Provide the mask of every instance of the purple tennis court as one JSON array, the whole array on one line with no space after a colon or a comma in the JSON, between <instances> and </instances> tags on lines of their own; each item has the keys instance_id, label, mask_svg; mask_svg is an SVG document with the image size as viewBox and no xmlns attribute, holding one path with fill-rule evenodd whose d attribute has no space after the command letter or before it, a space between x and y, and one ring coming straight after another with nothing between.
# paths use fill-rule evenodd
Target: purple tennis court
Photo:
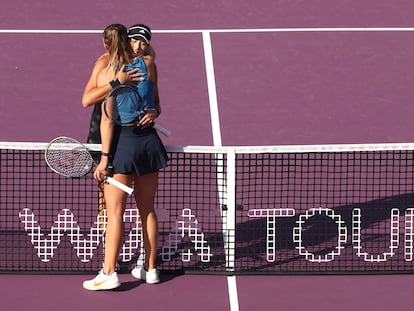
<instances>
[{"instance_id":1,"label":"purple tennis court","mask_svg":"<svg viewBox=\"0 0 414 311\"><path fill-rule=\"evenodd\" d=\"M413 97L414 47L411 11L414 5L403 1L335 1L225 1L154 1L140 5L128 0L110 3L44 1L29 3L19 0L2 4L0 34L1 67L3 73L0 78L2 124L0 134L0 142L30 142L45 143L60 135L75 137L85 143L92 110L81 107L82 91L95 61L104 51L101 39L102 29L109 24L119 22L128 26L142 21L153 29L152 45L156 51L162 114L158 122L173 132L171 137L161 137L171 151L178 146L230 147L301 145L410 143L414 141L411 118ZM299 241L292 229L300 226L287 219L277 234L290 232L289 243L276 238L276 262L270 255L265 218L251 221L259 227L256 244L249 244L248 237L236 237L233 242L237 251L232 268L238 270L241 259L252 265L248 273L228 273L228 255L223 247L224 232L219 213L207 214L202 204L222 202L219 194L212 192L221 185L196 185L189 189L195 198L184 204L183 214L174 215L186 219L186 212L200 208L199 220L217 261L215 267L189 261L194 273L163 273L159 285L148 285L135 279L128 273L121 273L122 286L116 291L88 292L81 287L82 281L91 276L87 266L79 263L79 273L17 273L20 263L1 275L3 310L66 310L96 308L205 310L348 310L353 309L384 310L408 308L411 304L410 287L412 280L412 236L409 232L412 219L412 172L398 171L398 180L391 184L377 184L363 175L377 174L384 161L412 165L412 155L409 151L396 157L375 158L372 171L353 173L345 185L333 185L334 192L348 186L356 177L369 180L363 187L388 193L387 199L396 205L385 208L384 215L365 216L371 206L385 206L385 202L370 197L357 206L351 201L333 199L318 206L320 198L305 199L265 197L257 207L241 194L235 196L236 203L240 200L254 217L263 207L275 203L287 213L293 202L298 217L312 217L304 211L315 207L329 209L331 204L341 216L337 223L346 222L353 231L339 234L346 242L319 238L325 249L313 249L320 262L311 264L304 259L303 249L295 247ZM27 228L33 228L34 222L28 225L36 194L31 194L31 206L18 197L27 185L13 184L13 195L0 195L2 223L18 214ZM314 158L299 159L286 175L297 185ZM170 198L181 190L166 183L160 186L160 196ZM12 252L7 236L0 239L0 256ZM361 243L372 246L371 252L385 253L365 264L370 258L361 247ZM1 174L4 181L10 156L2 153ZM25 233L18 237L27 247L27 253L36 254ZM50 253L44 252L34 269L46 267ZM62 206L47 212L49 229ZM400 222L400 240L381 233L396 230ZM57 250L58 265L73 257ZM249 179L242 182L248 194L263 190L251 190ZM217 163L220 158L210 155L200 162ZM246 222L244 216L236 216L238 231ZM258 250L257 258L245 256L255 246ZM167 200L159 199L161 211L168 210ZM330 184L321 184L319 192L330 192ZM267 192L279 191L278 185L266 186ZM265 162L268 158L253 158L248 163ZM333 262L322 262L330 253L336 258ZM211 189L211 193L198 197L198 192ZM335 250L333 245L343 243L344 250ZM292 161L276 157L268 162ZM82 198L81 204L87 204L94 198ZM270 175L264 170L256 173L261 177ZM360 241L361 233L369 235L369 239ZM1 183L2 192L9 187L5 181ZM290 186L282 183L282 190L291 191ZM327 163L336 165L338 160L329 158ZM82 186L70 184L71 192ZM226 155L226 166L231 159L231 152ZM355 266L360 275L349 273ZM25 176L25 168L21 167L18 174ZM166 227L171 229L175 224L166 221ZM184 161L178 155L172 163ZM353 264L365 255L365 262ZM164 263L162 267L167 271L172 267ZM362 219L362 228L358 226L357 217ZM98 256L94 260L96 266L102 258ZM300 184L310 190L314 185ZM183 257L173 257L180 264ZM167 171L166 175L173 176L175 171ZM216 217L220 226L212 224ZM298 198L304 193L293 192ZM358 157L349 161L363 161Z\"/></svg>"}]
</instances>

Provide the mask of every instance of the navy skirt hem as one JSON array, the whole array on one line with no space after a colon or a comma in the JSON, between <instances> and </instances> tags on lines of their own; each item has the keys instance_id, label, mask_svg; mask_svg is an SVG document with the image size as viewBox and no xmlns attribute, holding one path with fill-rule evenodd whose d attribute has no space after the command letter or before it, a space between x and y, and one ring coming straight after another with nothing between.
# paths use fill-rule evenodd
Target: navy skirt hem
<instances>
[{"instance_id":1,"label":"navy skirt hem","mask_svg":"<svg viewBox=\"0 0 414 311\"><path fill-rule=\"evenodd\" d=\"M151 128L141 129L135 126L127 127L116 126L114 132L113 142L111 147L113 172L127 175L135 173L140 176L150 173L159 171L167 166L168 156L164 146L155 129Z\"/></svg>"}]
</instances>

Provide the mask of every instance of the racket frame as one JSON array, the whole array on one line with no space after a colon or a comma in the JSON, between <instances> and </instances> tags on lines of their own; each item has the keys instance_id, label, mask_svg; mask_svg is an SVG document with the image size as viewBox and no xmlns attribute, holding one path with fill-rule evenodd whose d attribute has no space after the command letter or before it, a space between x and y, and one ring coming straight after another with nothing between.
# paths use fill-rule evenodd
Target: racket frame
<instances>
[{"instance_id":1,"label":"racket frame","mask_svg":"<svg viewBox=\"0 0 414 311\"><path fill-rule=\"evenodd\" d=\"M45 150L45 161L48 167L54 172L62 176L70 178L79 178L88 174L91 170L94 165L94 162L89 149L83 144L77 140L73 138L66 136L58 136L50 141ZM53 146L57 141L63 139L72 141L74 147L78 147L84 149L88 153L90 160L90 169L85 171L83 175L72 176L64 173L56 169L53 164L49 161L48 156L49 151L51 146ZM116 180L112 177L106 176L104 181L131 195L134 189ZM72 148L67 150L74 149Z\"/></svg>"},{"instance_id":2,"label":"racket frame","mask_svg":"<svg viewBox=\"0 0 414 311\"><path fill-rule=\"evenodd\" d=\"M117 123L108 115L107 108L107 103L111 96L117 91L122 88L129 88L136 92L139 98L139 96L138 91L133 87L129 85L123 85L125 84L117 86L110 91L106 96L103 103L103 109L105 114L112 122ZM155 122L152 126L153 128L167 137L171 136L172 132Z\"/></svg>"}]
</instances>

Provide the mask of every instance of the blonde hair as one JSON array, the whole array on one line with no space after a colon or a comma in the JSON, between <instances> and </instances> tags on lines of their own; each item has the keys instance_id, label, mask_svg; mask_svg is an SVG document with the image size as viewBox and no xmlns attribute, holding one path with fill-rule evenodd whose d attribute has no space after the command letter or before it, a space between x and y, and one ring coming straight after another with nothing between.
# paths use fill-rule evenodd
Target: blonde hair
<instances>
[{"instance_id":1,"label":"blonde hair","mask_svg":"<svg viewBox=\"0 0 414 311\"><path fill-rule=\"evenodd\" d=\"M108 50L109 55L110 59L109 61L109 65L114 71L114 73L119 70L121 66L130 62L131 61L132 49L129 41L127 28L121 24L113 24L106 27L103 33L103 40L105 45Z\"/></svg>"}]
</instances>

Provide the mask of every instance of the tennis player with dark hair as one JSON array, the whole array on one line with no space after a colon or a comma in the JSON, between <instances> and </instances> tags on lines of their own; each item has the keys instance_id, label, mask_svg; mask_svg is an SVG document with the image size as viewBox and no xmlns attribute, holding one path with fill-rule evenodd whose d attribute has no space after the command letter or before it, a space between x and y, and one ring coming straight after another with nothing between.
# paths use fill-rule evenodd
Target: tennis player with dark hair
<instances>
[{"instance_id":1,"label":"tennis player with dark hair","mask_svg":"<svg viewBox=\"0 0 414 311\"><path fill-rule=\"evenodd\" d=\"M111 174L113 178L125 184L134 186L134 196L140 215L143 231L145 255L145 268L139 269L132 274L146 280L148 284L160 282L156 265L157 244L158 236L158 223L154 208L155 195L158 182L158 172L167 166L168 158L164 147L156 131L152 127L154 120L159 114L159 107L157 81L157 74L153 56L145 55L151 35L150 29L144 25L145 29L138 30L139 34L135 35L135 30L131 30L130 36L141 42L133 49L134 44L130 42L126 28L122 25L116 24L107 27L104 32L104 38L111 38L107 43L109 65L97 72L95 85L89 82L85 91L83 104L90 102L99 102L103 97L100 92L107 93L110 89L115 88L122 83L125 77L130 80L137 79L145 81L152 81L145 87L140 89L138 83L138 90L142 96L155 99L154 108L147 111L129 126L117 126L103 113L100 125L102 145L101 159L94 173L94 177L100 181L107 175ZM121 285L116 271L116 265L122 243L123 231L123 216L126 206L127 194L112 185L104 184L104 193L107 215L104 266L96 277L83 283L84 288L91 290L113 289ZM142 72L132 70L124 72L125 65L132 63L133 68L140 65ZM107 170L111 165L111 171Z\"/></svg>"}]
</instances>

